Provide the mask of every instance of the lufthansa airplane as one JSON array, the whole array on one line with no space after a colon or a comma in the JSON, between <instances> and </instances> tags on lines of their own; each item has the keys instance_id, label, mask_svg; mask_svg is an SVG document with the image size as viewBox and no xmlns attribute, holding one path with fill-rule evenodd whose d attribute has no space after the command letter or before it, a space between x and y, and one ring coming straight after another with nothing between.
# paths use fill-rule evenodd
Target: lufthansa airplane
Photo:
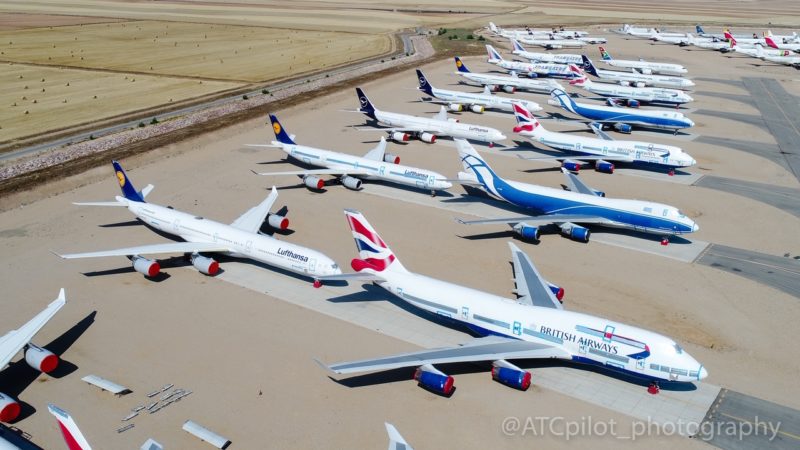
<instances>
[{"instance_id":1,"label":"lufthansa airplane","mask_svg":"<svg viewBox=\"0 0 800 450\"><path fill-rule=\"evenodd\" d=\"M603 192L590 188L575 175L562 168L569 191L508 180L499 177L468 142L461 140L456 141L464 172L459 172L458 177L462 184L479 187L491 196L517 206L534 210L538 215L507 218L466 221L458 219L461 224L503 223L512 226L515 233L526 239L538 241L540 236L540 226L556 224L563 235L575 240L589 242L590 230L578 224L589 224L633 230L663 236L662 244L667 245L669 236L695 232L700 228L696 223L672 206L647 201L607 198Z\"/></svg>"},{"instance_id":2,"label":"lufthansa airplane","mask_svg":"<svg viewBox=\"0 0 800 450\"><path fill-rule=\"evenodd\" d=\"M117 256L125 256L130 259L135 270L151 278L159 274L161 269L158 261L148 259L141 255L189 254L193 266L202 273L214 276L219 270L218 262L202 253L219 253L256 260L265 264L309 277L319 284L318 276L342 273L332 259L317 251L291 243L283 242L259 232L265 221L273 228L284 229L288 228L288 218L275 214L268 214L279 194L274 186L268 197L258 205L250 209L229 225L166 207L146 202L145 197L153 190L153 185L148 185L141 191L136 190L117 161L112 162L123 196L116 196L116 201L74 203L78 205L125 207L147 226L161 232L181 238L181 242L162 243L94 252L58 255L65 259Z\"/></svg>"},{"instance_id":3,"label":"lufthansa airplane","mask_svg":"<svg viewBox=\"0 0 800 450\"><path fill-rule=\"evenodd\" d=\"M422 387L443 395L452 395L454 380L433 365L439 364L492 361L492 378L515 389L525 390L531 385L531 374L510 362L516 359L560 359L595 365L623 373L651 382L650 393L657 393L659 382L694 382L707 377L707 370L673 340L665 336L633 326L586 314L564 310L559 298L564 290L545 281L529 257L510 242L517 298L513 300L411 272L404 267L389 247L360 212L345 209L345 214L360 256L350 262L354 272L329 278L336 279L371 281L408 304L439 320L460 325L482 336L457 346L424 350L372 359L332 364L324 367L338 374L417 367L414 377Z\"/></svg>"}]
</instances>

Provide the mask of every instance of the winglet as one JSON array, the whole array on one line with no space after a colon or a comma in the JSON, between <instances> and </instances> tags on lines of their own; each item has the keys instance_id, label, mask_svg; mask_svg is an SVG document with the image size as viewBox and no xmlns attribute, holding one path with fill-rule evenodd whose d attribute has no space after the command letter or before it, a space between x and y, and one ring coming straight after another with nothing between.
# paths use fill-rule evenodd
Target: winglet
<instances>
[{"instance_id":1,"label":"winglet","mask_svg":"<svg viewBox=\"0 0 800 450\"><path fill-rule=\"evenodd\" d=\"M413 450L413 448L408 444L395 427L387 422L385 422L386 431L389 437L389 445L388 450Z\"/></svg>"}]
</instances>

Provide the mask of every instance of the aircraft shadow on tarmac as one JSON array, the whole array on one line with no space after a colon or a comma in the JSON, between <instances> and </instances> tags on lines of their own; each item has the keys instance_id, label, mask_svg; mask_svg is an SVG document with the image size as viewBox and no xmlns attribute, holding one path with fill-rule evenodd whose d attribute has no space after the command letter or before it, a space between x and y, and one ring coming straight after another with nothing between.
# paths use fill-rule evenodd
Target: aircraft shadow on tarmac
<instances>
[{"instance_id":1,"label":"aircraft shadow on tarmac","mask_svg":"<svg viewBox=\"0 0 800 450\"><path fill-rule=\"evenodd\" d=\"M0 437L4 439L22 450L45 450L42 448L30 441L31 435L16 427L10 427L0 423Z\"/></svg>"},{"instance_id":2,"label":"aircraft shadow on tarmac","mask_svg":"<svg viewBox=\"0 0 800 450\"><path fill-rule=\"evenodd\" d=\"M14 424L34 414L36 410L33 406L20 399L20 395L40 376L45 377L39 382L46 382L51 378L60 379L76 371L78 366L60 357L76 342L93 323L97 312L93 311L68 330L43 347L57 355L60 361L56 369L49 374L44 375L29 366L23 358L10 364L7 368L0 373L0 385L5 393L17 398L21 407L20 414Z\"/></svg>"}]
</instances>

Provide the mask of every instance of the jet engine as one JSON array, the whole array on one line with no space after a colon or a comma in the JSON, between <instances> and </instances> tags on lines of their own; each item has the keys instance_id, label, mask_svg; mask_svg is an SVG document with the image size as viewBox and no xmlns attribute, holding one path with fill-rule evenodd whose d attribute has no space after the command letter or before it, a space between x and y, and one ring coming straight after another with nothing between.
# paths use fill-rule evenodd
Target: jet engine
<instances>
[{"instance_id":1,"label":"jet engine","mask_svg":"<svg viewBox=\"0 0 800 450\"><path fill-rule=\"evenodd\" d=\"M523 222L513 225L513 231L526 240L539 241L540 237L540 231L538 227L529 225Z\"/></svg>"},{"instance_id":2,"label":"jet engine","mask_svg":"<svg viewBox=\"0 0 800 450\"><path fill-rule=\"evenodd\" d=\"M390 138L392 140L396 142L408 142L410 138L409 134L402 132L396 131L391 133Z\"/></svg>"},{"instance_id":3,"label":"jet engine","mask_svg":"<svg viewBox=\"0 0 800 450\"><path fill-rule=\"evenodd\" d=\"M612 174L614 171L615 167L613 163L602 160L597 160L595 164L595 170L599 172L607 173Z\"/></svg>"},{"instance_id":4,"label":"jet engine","mask_svg":"<svg viewBox=\"0 0 800 450\"><path fill-rule=\"evenodd\" d=\"M451 395L454 389L454 378L445 374L429 364L426 364L417 368L414 375L414 379L423 387L429 390L445 395Z\"/></svg>"},{"instance_id":5,"label":"jet engine","mask_svg":"<svg viewBox=\"0 0 800 450\"><path fill-rule=\"evenodd\" d=\"M568 159L563 161L561 166L567 170L575 172L580 171L581 167L581 163L571 160Z\"/></svg>"},{"instance_id":6,"label":"jet engine","mask_svg":"<svg viewBox=\"0 0 800 450\"><path fill-rule=\"evenodd\" d=\"M284 216L276 214L268 214L267 221L270 227L280 230L286 230L289 225L289 219Z\"/></svg>"},{"instance_id":7,"label":"jet engine","mask_svg":"<svg viewBox=\"0 0 800 450\"><path fill-rule=\"evenodd\" d=\"M347 176L346 175L341 178L341 183L347 188L353 190L360 190L362 186L362 180L355 177Z\"/></svg>"},{"instance_id":8,"label":"jet engine","mask_svg":"<svg viewBox=\"0 0 800 450\"><path fill-rule=\"evenodd\" d=\"M400 162L400 157L396 155L389 153L385 153L383 158L384 162L395 164L399 164Z\"/></svg>"},{"instance_id":9,"label":"jet engine","mask_svg":"<svg viewBox=\"0 0 800 450\"><path fill-rule=\"evenodd\" d=\"M45 373L49 373L57 368L59 361L58 356L48 350L39 347L30 343L26 347L24 353L25 360L28 365L34 369Z\"/></svg>"},{"instance_id":10,"label":"jet engine","mask_svg":"<svg viewBox=\"0 0 800 450\"><path fill-rule=\"evenodd\" d=\"M21 411L21 407L19 403L9 396L0 392L0 421L5 422L11 422L15 420L19 415Z\"/></svg>"},{"instance_id":11,"label":"jet engine","mask_svg":"<svg viewBox=\"0 0 800 450\"><path fill-rule=\"evenodd\" d=\"M644 69L640 69L641 73L648 75L652 74L652 69L646 68L642 68Z\"/></svg>"},{"instance_id":12,"label":"jet engine","mask_svg":"<svg viewBox=\"0 0 800 450\"><path fill-rule=\"evenodd\" d=\"M308 188L313 189L319 190L323 189L324 185L324 180L318 177L309 175L303 177L303 182Z\"/></svg>"},{"instance_id":13,"label":"jet engine","mask_svg":"<svg viewBox=\"0 0 800 450\"><path fill-rule=\"evenodd\" d=\"M426 132L423 132L419 134L419 139L424 142L429 143L434 143L436 140L436 136L430 133Z\"/></svg>"},{"instance_id":14,"label":"jet engine","mask_svg":"<svg viewBox=\"0 0 800 450\"><path fill-rule=\"evenodd\" d=\"M626 134L630 134L632 130L632 128L630 125L622 123L615 123L613 126L615 130L621 133Z\"/></svg>"},{"instance_id":15,"label":"jet engine","mask_svg":"<svg viewBox=\"0 0 800 450\"><path fill-rule=\"evenodd\" d=\"M197 253L191 254L191 260L192 264L197 270L206 275L213 276L217 274L219 270L219 263L212 258L203 256Z\"/></svg>"},{"instance_id":16,"label":"jet engine","mask_svg":"<svg viewBox=\"0 0 800 450\"><path fill-rule=\"evenodd\" d=\"M514 93L516 92L516 88L517 87L513 86L506 85L502 87L502 90L507 93Z\"/></svg>"},{"instance_id":17,"label":"jet engine","mask_svg":"<svg viewBox=\"0 0 800 450\"><path fill-rule=\"evenodd\" d=\"M636 87L641 88L646 86L646 83L641 81L640 81L633 83L633 86Z\"/></svg>"},{"instance_id":18,"label":"jet engine","mask_svg":"<svg viewBox=\"0 0 800 450\"><path fill-rule=\"evenodd\" d=\"M625 106L633 108L639 108L640 104L638 100L633 99L615 98L608 98L607 103L611 106Z\"/></svg>"},{"instance_id":19,"label":"jet engine","mask_svg":"<svg viewBox=\"0 0 800 450\"><path fill-rule=\"evenodd\" d=\"M474 113L479 113L479 114L484 112L485 108L483 105L478 105L474 104L470 106L470 110Z\"/></svg>"},{"instance_id":20,"label":"jet engine","mask_svg":"<svg viewBox=\"0 0 800 450\"><path fill-rule=\"evenodd\" d=\"M157 276L160 272L160 265L157 261L149 259L136 255L131 258L132 260L133 268L138 272L148 277L153 277Z\"/></svg>"},{"instance_id":21,"label":"jet engine","mask_svg":"<svg viewBox=\"0 0 800 450\"><path fill-rule=\"evenodd\" d=\"M454 103L450 103L448 106L451 111L455 112L459 112L463 111L463 106L462 104Z\"/></svg>"},{"instance_id":22,"label":"jet engine","mask_svg":"<svg viewBox=\"0 0 800 450\"><path fill-rule=\"evenodd\" d=\"M535 72L528 72L527 75L530 78L539 78L539 75Z\"/></svg>"},{"instance_id":23,"label":"jet engine","mask_svg":"<svg viewBox=\"0 0 800 450\"><path fill-rule=\"evenodd\" d=\"M565 293L565 290L561 287L548 282L546 282L552 293L555 295L556 299L563 303L562 300Z\"/></svg>"},{"instance_id":24,"label":"jet engine","mask_svg":"<svg viewBox=\"0 0 800 450\"><path fill-rule=\"evenodd\" d=\"M590 237L590 230L584 227L568 222L560 225L560 230L563 235L577 241L588 242Z\"/></svg>"},{"instance_id":25,"label":"jet engine","mask_svg":"<svg viewBox=\"0 0 800 450\"><path fill-rule=\"evenodd\" d=\"M514 365L503 360L493 361L491 375L494 380L506 385L525 392L531 385L531 373L523 370Z\"/></svg>"}]
</instances>

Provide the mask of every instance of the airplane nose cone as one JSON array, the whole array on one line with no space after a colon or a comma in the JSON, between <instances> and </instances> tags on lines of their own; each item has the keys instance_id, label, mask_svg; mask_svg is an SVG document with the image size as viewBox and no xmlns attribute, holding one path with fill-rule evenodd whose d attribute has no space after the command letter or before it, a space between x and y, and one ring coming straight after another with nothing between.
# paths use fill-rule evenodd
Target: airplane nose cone
<instances>
[{"instance_id":1,"label":"airplane nose cone","mask_svg":"<svg viewBox=\"0 0 800 450\"><path fill-rule=\"evenodd\" d=\"M699 370L698 379L700 380L705 379L708 375L708 371L701 365Z\"/></svg>"},{"instance_id":2,"label":"airplane nose cone","mask_svg":"<svg viewBox=\"0 0 800 450\"><path fill-rule=\"evenodd\" d=\"M696 232L698 231L700 227L699 226L695 221L692 226L692 232Z\"/></svg>"}]
</instances>

